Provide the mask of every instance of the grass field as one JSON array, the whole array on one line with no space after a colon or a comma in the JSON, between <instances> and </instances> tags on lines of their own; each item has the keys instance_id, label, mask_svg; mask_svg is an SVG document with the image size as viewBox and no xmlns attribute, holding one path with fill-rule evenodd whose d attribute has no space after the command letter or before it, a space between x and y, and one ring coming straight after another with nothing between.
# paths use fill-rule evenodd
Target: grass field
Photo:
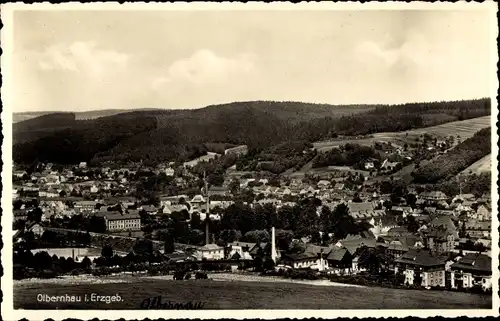
<instances>
[{"instance_id":1,"label":"grass field","mask_svg":"<svg viewBox=\"0 0 500 321\"><path fill-rule=\"evenodd\" d=\"M462 141L468 138L473 136L476 132L480 130L491 126L491 116L485 116L483 117L473 118L468 120L452 122L436 126L424 128L408 131L409 135L420 135L426 133L439 136L460 135Z\"/></svg>"},{"instance_id":2,"label":"grass field","mask_svg":"<svg viewBox=\"0 0 500 321\"><path fill-rule=\"evenodd\" d=\"M491 171L492 162L491 161L491 154L489 154L476 162L467 168L461 173L465 174L474 173L479 174L485 172Z\"/></svg>"},{"instance_id":3,"label":"grass field","mask_svg":"<svg viewBox=\"0 0 500 321\"><path fill-rule=\"evenodd\" d=\"M427 133L432 135L444 137L452 135L455 136L459 135L462 141L474 135L477 131L491 126L491 116L485 116L466 120L453 122L440 125L402 132L379 133L373 134L372 138L361 139L324 141L313 143L314 147L319 151L326 151L349 142L357 144L370 146L377 142L390 142L397 145L404 145L404 139L407 132L409 137L415 137Z\"/></svg>"},{"instance_id":4,"label":"grass field","mask_svg":"<svg viewBox=\"0 0 500 321\"><path fill-rule=\"evenodd\" d=\"M26 286L14 285L14 309L139 309L144 299L162 296L162 302L172 301L172 303L205 302L203 309L491 309L492 296L451 292L406 290L379 288L370 288L314 286L301 284L257 282L225 282L206 280L177 281L142 279L132 283L76 285L58 285L44 286L39 284ZM109 304L103 302L61 303L53 303L37 302L37 294L58 295L91 295L92 292L101 295L119 295L123 301Z\"/></svg>"}]
</instances>

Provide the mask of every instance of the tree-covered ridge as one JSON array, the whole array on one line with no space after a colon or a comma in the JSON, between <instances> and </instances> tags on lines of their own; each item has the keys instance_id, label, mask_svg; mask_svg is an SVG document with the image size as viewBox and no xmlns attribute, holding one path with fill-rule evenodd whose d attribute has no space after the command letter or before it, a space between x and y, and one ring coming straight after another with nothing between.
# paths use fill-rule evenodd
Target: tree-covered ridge
<instances>
[{"instance_id":1,"label":"tree-covered ridge","mask_svg":"<svg viewBox=\"0 0 500 321\"><path fill-rule=\"evenodd\" d=\"M61 163L62 164L73 164L78 162L91 160L97 153L108 150L114 147L119 142L127 138L132 137L140 133L154 129L156 126L156 119L146 116L134 117L124 114L124 115L101 118L93 120L78 121L75 126L54 131L41 138L15 144L13 148L13 157L15 162L22 163L30 163L36 161Z\"/></svg>"},{"instance_id":2,"label":"tree-covered ridge","mask_svg":"<svg viewBox=\"0 0 500 321\"><path fill-rule=\"evenodd\" d=\"M444 179L447 179L455 175L483 157L491 153L491 127L489 127L479 131L472 137L462 142L454 148L446 153L439 156L433 159L429 162L420 166L412 174L416 183L434 183Z\"/></svg>"},{"instance_id":3,"label":"tree-covered ridge","mask_svg":"<svg viewBox=\"0 0 500 321\"><path fill-rule=\"evenodd\" d=\"M392 106L388 105L380 106L359 114L340 117L336 119L328 118L316 119L295 129L294 132L298 132L302 135L312 134L316 139L334 137L337 135L363 135L384 132L398 132L413 129L432 126L454 121L462 120L484 116L491 114L491 100L487 98L482 99L446 102L411 103ZM304 132L301 127L309 129Z\"/></svg>"},{"instance_id":4,"label":"tree-covered ridge","mask_svg":"<svg viewBox=\"0 0 500 321\"><path fill-rule=\"evenodd\" d=\"M16 162L28 163L36 160L61 163L70 163L93 160L97 162L114 161L148 160L152 162L171 160L182 161L203 155L209 149L207 143L217 143L237 145L244 144L258 153L274 146L295 141L300 141L308 143L338 135L355 135L382 132L400 131L490 114L490 99L485 99L464 101L409 104L394 106L341 106L308 104L293 102L242 102L208 107L195 110L151 110L137 111L89 120L73 120L73 125L60 129L61 122L51 121L50 115L46 115L50 121L42 121L38 118L16 124L18 129L14 131L14 158ZM297 155L296 160L274 166L273 172L282 172L282 167L305 162L309 157L303 159ZM23 137L23 142L16 143L16 138ZM52 122L53 127L48 126Z\"/></svg>"}]
</instances>

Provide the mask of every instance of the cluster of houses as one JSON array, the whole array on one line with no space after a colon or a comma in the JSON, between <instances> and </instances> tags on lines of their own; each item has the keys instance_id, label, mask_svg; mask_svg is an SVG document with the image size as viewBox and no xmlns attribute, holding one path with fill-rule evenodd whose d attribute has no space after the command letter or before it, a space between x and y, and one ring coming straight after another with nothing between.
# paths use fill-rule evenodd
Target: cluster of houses
<instances>
[{"instance_id":1,"label":"cluster of houses","mask_svg":"<svg viewBox=\"0 0 500 321\"><path fill-rule=\"evenodd\" d=\"M348 207L350 215L358 222L364 221L371 225L370 231L364 235L350 236L330 246L319 246L304 242L305 252L292 254L277 252L276 257L280 264L293 268L311 268L330 273L356 273L362 270L359 260L358 249L364 246L371 248L382 247L386 253L394 258L393 270L404 272L406 284L419 284L426 287L443 286L449 281L452 287L471 287L480 284L484 287L491 287L491 229L491 195L477 197L471 194L462 194L451 197L440 191L420 192L410 190L415 196L416 201L410 205L403 201L389 207L385 205L392 196L380 194L376 189L364 189L354 190L346 188L346 176L334 175L312 183L298 178L284 181L280 186L271 185L268 178L238 178L239 189L251 190L256 197L250 206L271 204L278 208L285 206L294 206L299 198L313 197L322 201L316 212L320 215L323 205L333 211L341 203ZM179 169L175 168L173 163L164 164L152 169L145 169L139 166L113 169L105 167L93 170L93 177L84 176L88 164L80 163L76 169L57 171L48 166L42 172L29 175L24 171L14 171L14 200L37 198L42 211L41 224L49 224L52 219L71 217L78 214L103 218L107 233L116 233L142 231L141 211L151 215L165 215L185 211L191 215L197 212L203 222L208 211L212 220L221 220L220 216L214 213L216 208L226 208L234 203L228 180L222 187L211 186L206 194L190 195L161 195L158 205L140 205L133 195L135 191L134 175L139 171L149 170L156 175L163 174L172 178L172 183L184 188L194 176L186 174L191 164L184 164L183 175L177 175ZM233 242L226 248L213 244L197 247L194 256L198 259L221 260L237 257L250 260L267 244ZM33 208L24 204L14 210L14 221L27 219L29 213ZM243 155L248 152L247 146L238 146L227 150L225 154ZM409 231L409 227L401 226L401 220L406 221L411 217L417 225ZM466 247L471 245L482 244L483 251ZM398 164L384 162L385 167L393 167ZM40 229L40 224L29 226L33 229ZM110 206L116 210L107 210Z\"/></svg>"}]
</instances>

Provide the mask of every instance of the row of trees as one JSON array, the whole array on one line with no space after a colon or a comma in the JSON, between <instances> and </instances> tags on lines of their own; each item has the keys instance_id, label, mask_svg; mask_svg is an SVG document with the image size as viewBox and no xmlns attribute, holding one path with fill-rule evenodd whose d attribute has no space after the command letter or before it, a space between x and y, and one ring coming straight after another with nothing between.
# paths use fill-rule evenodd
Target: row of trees
<instances>
[{"instance_id":1,"label":"row of trees","mask_svg":"<svg viewBox=\"0 0 500 321\"><path fill-rule=\"evenodd\" d=\"M349 213L347 206L342 204L333 209L323 206L318 213L318 207L322 203L318 200L311 199L302 201L294 207L287 206L277 209L271 204L251 206L240 203L234 204L225 209L219 209L215 212L221 216L221 220L208 220L210 232L215 242L224 245L238 240L257 243L270 241L270 229L275 226L277 242L280 248L286 250L290 248L292 239L306 236L313 238L313 242L326 244L333 241L344 238L349 234L356 234L370 229L369 224L356 222ZM161 215L144 219L143 223L145 235L154 239L164 241L172 248L174 242L197 245L203 245L205 238L205 222L202 222L198 213L194 213L190 216L187 211L173 213L169 215ZM328 238L330 233L334 238Z\"/></svg>"}]
</instances>

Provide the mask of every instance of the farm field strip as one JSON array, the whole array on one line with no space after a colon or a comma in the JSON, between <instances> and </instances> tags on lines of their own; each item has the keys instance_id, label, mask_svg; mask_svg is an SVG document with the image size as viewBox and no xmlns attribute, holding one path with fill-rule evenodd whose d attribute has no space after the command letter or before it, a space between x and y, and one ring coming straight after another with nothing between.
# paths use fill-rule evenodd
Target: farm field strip
<instances>
[{"instance_id":1,"label":"farm field strip","mask_svg":"<svg viewBox=\"0 0 500 321\"><path fill-rule=\"evenodd\" d=\"M417 136L426 133L443 136L460 135L461 139L463 140L473 136L477 131L491 126L491 116L485 116L466 120L453 122L452 122L430 127L423 128L400 132L391 132L377 133L372 135L372 138L358 139L334 140L328 141L321 141L313 143L313 146L319 151L326 151L347 143L352 143L362 145L371 145L377 142L392 142L404 138L408 132L408 136Z\"/></svg>"},{"instance_id":2,"label":"farm field strip","mask_svg":"<svg viewBox=\"0 0 500 321\"><path fill-rule=\"evenodd\" d=\"M463 171L462 172L463 174L467 174L470 172L478 174L485 172L491 171L491 163L492 165L491 158L491 154L490 154L477 161Z\"/></svg>"}]
</instances>

